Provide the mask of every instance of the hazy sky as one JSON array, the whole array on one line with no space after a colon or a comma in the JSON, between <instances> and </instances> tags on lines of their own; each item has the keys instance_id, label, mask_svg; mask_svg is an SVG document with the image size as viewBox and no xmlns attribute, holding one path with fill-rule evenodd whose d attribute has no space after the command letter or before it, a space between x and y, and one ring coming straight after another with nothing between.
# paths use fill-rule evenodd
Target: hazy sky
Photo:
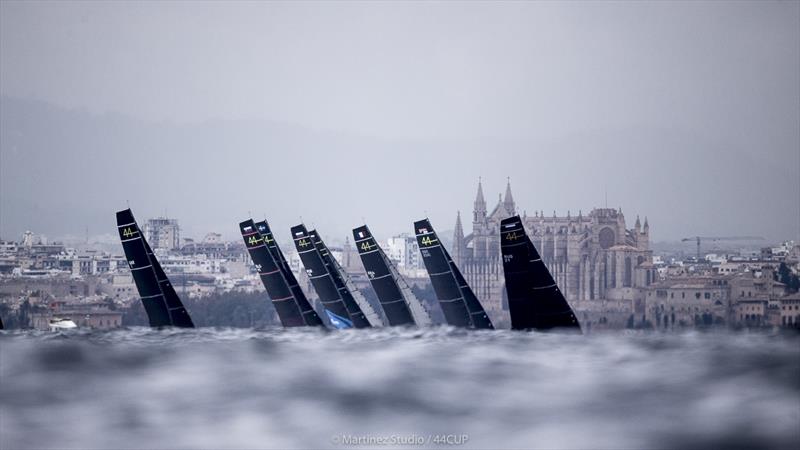
<instances>
[{"instance_id":1,"label":"hazy sky","mask_svg":"<svg viewBox=\"0 0 800 450\"><path fill-rule=\"evenodd\" d=\"M211 229L231 235L247 212L268 216L277 227L288 227L303 218L338 238L365 218L377 235L411 230L411 222L427 213L439 229L451 228L457 209L469 220L478 176L483 176L490 206L510 175L519 209L564 213L603 205L606 190L610 206L623 208L631 227L636 214L649 216L654 240L696 235L762 235L771 239L800 238L800 2L441 2L304 2L300 3L234 2L4 2L0 3L0 119L4 136L0 136L0 238L13 238L27 227L53 234L114 232L113 212L129 202L140 220L165 211L180 219L187 232L200 235ZM140 166L124 165L140 152L149 159ZM138 189L142 177L150 187Z\"/></svg>"}]
</instances>

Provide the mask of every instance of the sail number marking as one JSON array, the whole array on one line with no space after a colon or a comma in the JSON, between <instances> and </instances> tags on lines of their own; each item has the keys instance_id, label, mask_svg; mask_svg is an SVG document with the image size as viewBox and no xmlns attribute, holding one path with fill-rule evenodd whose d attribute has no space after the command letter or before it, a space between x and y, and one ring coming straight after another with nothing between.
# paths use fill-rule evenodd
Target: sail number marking
<instances>
[{"instance_id":1,"label":"sail number marking","mask_svg":"<svg viewBox=\"0 0 800 450\"><path fill-rule=\"evenodd\" d=\"M128 238L133 237L136 232L131 229L130 227L125 227L127 228L124 228L122 233L123 237Z\"/></svg>"},{"instance_id":2,"label":"sail number marking","mask_svg":"<svg viewBox=\"0 0 800 450\"><path fill-rule=\"evenodd\" d=\"M431 239L431 237L430 236L426 236L421 239L421 243L426 246L430 246L437 242L439 241L436 239Z\"/></svg>"}]
</instances>

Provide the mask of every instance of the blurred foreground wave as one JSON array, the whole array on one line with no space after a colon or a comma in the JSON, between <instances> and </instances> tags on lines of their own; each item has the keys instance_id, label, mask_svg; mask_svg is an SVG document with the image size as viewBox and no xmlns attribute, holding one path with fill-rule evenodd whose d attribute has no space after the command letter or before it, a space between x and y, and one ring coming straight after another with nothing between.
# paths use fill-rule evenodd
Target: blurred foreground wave
<instances>
[{"instance_id":1,"label":"blurred foreground wave","mask_svg":"<svg viewBox=\"0 0 800 450\"><path fill-rule=\"evenodd\" d=\"M797 334L716 332L676 334L624 332L584 336L506 331L470 331L446 327L328 331L309 329L235 329L155 330L139 327L112 331L40 332L2 332L0 336L0 448L161 448L389 448L393 445L347 445L349 437L396 437L402 448L796 448L800 440L800 338ZM459 443L434 440L446 436L467 436Z\"/></svg>"}]
</instances>

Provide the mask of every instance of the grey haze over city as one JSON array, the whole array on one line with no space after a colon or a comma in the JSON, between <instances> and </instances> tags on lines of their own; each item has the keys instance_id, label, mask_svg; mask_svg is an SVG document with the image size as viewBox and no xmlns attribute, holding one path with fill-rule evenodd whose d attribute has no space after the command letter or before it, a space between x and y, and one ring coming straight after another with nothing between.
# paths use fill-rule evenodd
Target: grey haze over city
<instances>
[{"instance_id":1,"label":"grey haze over city","mask_svg":"<svg viewBox=\"0 0 800 450\"><path fill-rule=\"evenodd\" d=\"M240 219L267 217L281 235L301 219L332 238L342 238L365 220L378 236L411 231L412 221L427 216L441 230L452 228L458 209L469 223L479 176L491 209L509 176L519 212L586 213L594 207L622 207L630 227L637 214L648 217L653 241L697 235L760 235L772 240L800 239L800 2L532 2L528 3L204 2L1 2L0 13L0 239L17 239L26 229L51 236L115 234L114 212L129 205L140 220L165 213L178 219L187 236L216 231L236 239Z\"/></svg>"}]
</instances>

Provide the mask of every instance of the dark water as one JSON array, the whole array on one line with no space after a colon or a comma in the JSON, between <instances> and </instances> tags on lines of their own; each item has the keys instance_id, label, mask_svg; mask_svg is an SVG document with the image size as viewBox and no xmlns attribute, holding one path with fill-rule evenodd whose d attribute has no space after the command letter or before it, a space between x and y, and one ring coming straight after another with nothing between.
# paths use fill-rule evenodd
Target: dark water
<instances>
[{"instance_id":1,"label":"dark water","mask_svg":"<svg viewBox=\"0 0 800 450\"><path fill-rule=\"evenodd\" d=\"M800 443L800 340L797 335L754 333L725 333L655 334L621 333L580 336L496 331L472 332L447 328L359 330L330 332L312 331L208 329L159 331L137 328L107 332L39 333L6 333L0 336L0 447L16 448L392 448L375 440L381 438L407 448L797 448ZM370 444L348 445L341 442L356 438L372 439Z\"/></svg>"}]
</instances>

